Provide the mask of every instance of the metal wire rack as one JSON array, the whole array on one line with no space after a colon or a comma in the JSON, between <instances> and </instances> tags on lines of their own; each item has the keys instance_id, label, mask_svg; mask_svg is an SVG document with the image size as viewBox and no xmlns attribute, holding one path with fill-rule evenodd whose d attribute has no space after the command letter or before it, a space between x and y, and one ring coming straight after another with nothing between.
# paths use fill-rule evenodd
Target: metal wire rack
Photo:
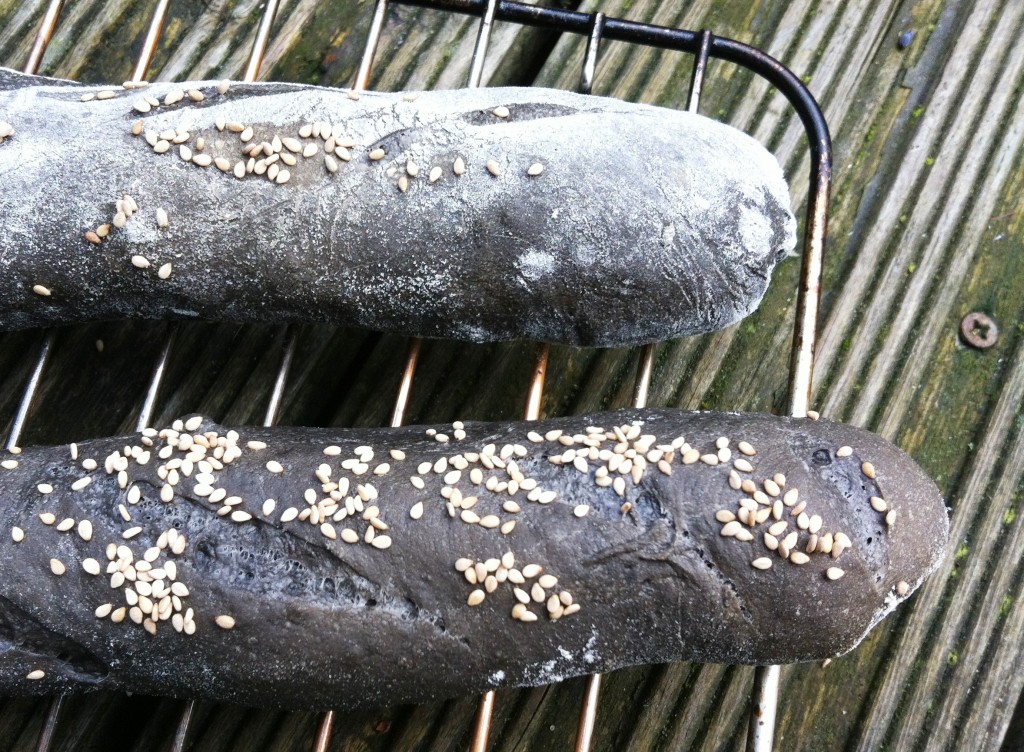
<instances>
[{"instance_id":1,"label":"metal wire rack","mask_svg":"<svg viewBox=\"0 0 1024 752\"><path fill-rule=\"evenodd\" d=\"M766 79L788 99L805 128L811 160L810 185L802 251L802 261L788 383L788 412L795 416L806 416L809 404L822 263L831 176L831 145L826 122L813 96L793 73L761 50L713 34L661 27L593 14L496 0L376 0L365 48L353 87L358 90L367 87L378 43L391 4L409 5L476 16L479 22L467 87L480 87L492 28L497 21L520 24L583 36L588 40L578 89L586 94L592 90L601 43L612 40L687 53L695 57L687 108L696 113L711 58L735 63ZM749 752L772 750L779 683L779 666L767 666L756 669L746 748ZM56 345L56 330L40 334L35 365L26 383L6 443L7 448L17 446L32 409L39 384ZM169 328L139 409L136 424L138 431L149 425L174 348L178 327ZM284 327L280 364L265 414L264 426L276 423L296 349L296 329ZM170 0L158 0L131 77L135 83L145 79L160 38ZM596 674L588 679L575 745L577 752L587 752L593 741L602 676ZM280 0L266 0L243 79L251 82L258 78ZM413 338L409 343L391 418L392 427L403 424L423 341ZM526 395L524 418L530 421L539 417L550 350L547 344L538 343ZM23 71L36 74L61 15L64 0L50 0ZM637 407L646 406L657 346L648 344L639 351L632 403ZM496 697L493 691L480 698L471 744L473 752L486 751ZM61 696L52 699L37 744L37 752L49 752L60 729ZM171 748L180 752L186 747L195 701L183 704ZM320 720L313 747L316 752L325 752L330 744L336 715L328 711Z\"/></svg>"}]
</instances>

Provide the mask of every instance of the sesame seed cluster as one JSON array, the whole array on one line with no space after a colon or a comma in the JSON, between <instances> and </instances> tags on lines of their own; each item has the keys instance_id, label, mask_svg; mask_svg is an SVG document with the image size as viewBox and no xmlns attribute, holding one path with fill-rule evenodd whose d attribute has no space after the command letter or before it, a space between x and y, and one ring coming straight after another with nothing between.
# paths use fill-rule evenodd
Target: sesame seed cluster
<instances>
[{"instance_id":1,"label":"sesame seed cluster","mask_svg":"<svg viewBox=\"0 0 1024 752\"><path fill-rule=\"evenodd\" d=\"M547 615L549 620L554 621L578 612L582 606L574 601L571 592L559 587L558 578L546 572L542 565L533 562L517 569L514 551L508 551L499 558L493 558L481 561L463 557L456 560L455 570L462 573L466 581L472 586L479 586L471 591L467 599L467 606L474 607L483 603L487 595L495 592L502 583L508 583L511 587L515 602L511 609L511 618L528 623L537 621L540 617L536 611L530 610L532 605Z\"/></svg>"},{"instance_id":2,"label":"sesame seed cluster","mask_svg":"<svg viewBox=\"0 0 1024 752\"><path fill-rule=\"evenodd\" d=\"M139 211L139 206L134 197L129 194L124 194L114 202L114 211L110 223L102 223L95 228L84 233L84 237L90 244L101 245L113 232L124 228L127 224ZM136 254L131 257L131 265L137 269L146 270L154 266L153 262L144 255ZM164 229L169 226L169 216L165 208L158 207L155 212L157 228ZM165 280L171 276L174 267L170 261L159 266L157 273L158 279ZM52 294L51 290L41 285L35 285L33 289L37 294L48 297Z\"/></svg>"},{"instance_id":3,"label":"sesame seed cluster","mask_svg":"<svg viewBox=\"0 0 1024 752\"><path fill-rule=\"evenodd\" d=\"M808 499L801 499L798 487L787 487L786 475L778 472L755 479L758 470L753 463L757 454L753 445L745 441L738 441L739 456L733 459L728 437L721 437L716 441L717 453L699 456L700 461L711 465L732 463L728 476L729 487L746 495L739 498L735 509L723 508L714 513L716 521L721 524L720 535L744 543L762 543L767 555L755 555L751 562L752 568L768 571L778 559L799 567L810 563L816 553L839 560L843 553L854 546L851 538L840 530L832 531L824 530L824 521L820 515L808 512ZM869 503L873 510L882 514L888 529L896 523L897 515L880 496L871 496ZM824 569L823 574L828 581L840 580L846 573L840 566L832 565ZM860 468L863 477L873 481L877 476L872 462L863 461ZM834 451L839 460L853 455L852 447L844 445ZM810 419L818 419L814 413Z\"/></svg>"},{"instance_id":4,"label":"sesame seed cluster","mask_svg":"<svg viewBox=\"0 0 1024 752\"><path fill-rule=\"evenodd\" d=\"M293 170L320 162L327 173L335 174L363 150L368 163L383 163L386 175L401 193L408 193L414 179L423 175L431 185L441 180L447 169L455 178L466 174L470 167L463 156L456 156L450 163L434 164L424 171L414 159L385 160L388 156L384 148L378 144L361 145L347 135L344 125L318 121L301 124L291 133L275 131L268 126L244 123L217 116L214 123L215 131L194 134L183 128L169 128L159 131L146 129L144 120L136 120L130 129L133 135L142 137L156 154L166 154L175 150L182 161L201 168L213 167L240 180L252 176L264 178L272 184L283 185L291 180ZM208 94L198 89L179 89L166 94L162 100L144 93L132 103L133 110L141 114L148 114L159 108L170 108L178 104L203 101ZM501 177L505 168L492 156L484 161L484 168L492 177ZM495 119L504 120L513 115L509 107L500 105L488 111ZM540 162L533 162L525 168L525 174L532 178L540 176L546 167ZM228 94L230 82L222 81L216 87L217 94ZM112 89L98 94L84 94L82 102L101 98L100 94L113 94ZM357 101L360 95L355 90L346 90L347 98ZM409 102L416 100L417 94L406 94L402 99Z\"/></svg>"},{"instance_id":5,"label":"sesame seed cluster","mask_svg":"<svg viewBox=\"0 0 1024 752\"><path fill-rule=\"evenodd\" d=\"M116 506L123 525L119 541L100 541L95 539L93 522L87 518L59 517L52 511L39 512L35 519L42 526L37 535L49 529L62 534L76 534L81 542L77 565L90 577L109 575L109 587L118 594L115 599L104 599L94 608L95 618L139 626L154 636L162 622L168 622L175 632L191 636L197 632L197 614L189 602L190 590L176 561L187 552L187 537L172 526L155 533L134 521L135 507L143 501L143 482L136 483L133 473L156 459L165 461L157 467L157 474L165 481L159 493L160 500L168 503L174 500L174 486L192 474L196 481L240 457L235 431L220 437L215 431L193 436L186 431L199 428L202 417L192 417L186 424L176 420L173 428L158 432L150 428L140 433L138 443L109 454L101 465L93 457L80 457L78 444L69 444L70 459L83 473L69 483L69 491L77 493L87 492L98 474L113 476L125 499ZM48 569L54 576L63 577L69 570L69 564L59 558L49 558ZM52 483L42 482L34 487L45 503L57 490ZM212 622L225 630L234 626L234 619L225 613L213 616ZM23 542L29 534L26 525L12 527L10 533L15 544ZM18 459L8 459L0 463L2 470L15 470L20 465ZM151 545L137 544L143 539L151 539Z\"/></svg>"}]
</instances>

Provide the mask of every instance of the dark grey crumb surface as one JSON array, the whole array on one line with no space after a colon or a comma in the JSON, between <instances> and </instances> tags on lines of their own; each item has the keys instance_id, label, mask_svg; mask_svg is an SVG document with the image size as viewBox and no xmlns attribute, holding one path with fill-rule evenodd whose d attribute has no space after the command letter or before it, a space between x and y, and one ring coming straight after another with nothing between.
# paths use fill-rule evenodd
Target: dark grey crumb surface
<instances>
[{"instance_id":1,"label":"dark grey crumb surface","mask_svg":"<svg viewBox=\"0 0 1024 752\"><path fill-rule=\"evenodd\" d=\"M0 210L6 230L0 238L0 328L14 329L118 318L193 318L217 320L334 322L414 335L483 341L522 338L596 346L636 344L711 331L735 323L757 307L775 266L795 246L795 223L785 182L775 158L748 135L694 114L560 91L500 88L419 93L363 93L355 100L342 91L286 84L235 84L223 95L214 83L156 84L134 91L112 86L113 98L80 101L105 90L0 71L0 116L15 132L0 142ZM95 245L85 235L113 222L118 203L127 193L139 210ZM300 136L302 126L326 123L348 150L326 162L327 139ZM241 149L262 142L281 151L250 160ZM225 159L229 171L196 165L199 156ZM317 152L303 157L282 144L287 137ZM173 102L174 91L201 92L203 100ZM282 185L267 177L282 167L290 176ZM157 225L157 209L168 212L168 227ZM253 129L247 142L233 123ZM456 176L453 165L462 159L466 173Z\"/></svg>"},{"instance_id":2,"label":"dark grey crumb surface","mask_svg":"<svg viewBox=\"0 0 1024 752\"><path fill-rule=\"evenodd\" d=\"M934 485L904 453L872 434L839 424L756 415L651 411L618 412L529 423L478 423L393 429L240 428L236 435L206 420L193 433L213 432L240 447L241 455L207 475L199 462L162 502L160 468L192 451L171 448L158 436L103 439L3 456L0 478L0 691L7 694L42 694L103 688L155 695L205 697L252 705L313 708L378 706L441 699L496 687L546 684L561 678L638 664L682 660L736 663L773 663L818 660L848 651L938 565L949 529L944 505ZM725 536L715 513L738 509L747 492L730 488L730 473L782 499L794 489L824 533L844 533L852 545L837 558L818 550L801 565L766 548L765 532L775 519L749 526L751 541ZM159 569L170 588L169 561L187 593L150 624L95 615L102 605L126 609L154 585L140 585L147 566ZM373 485L363 512L332 522L335 538L308 520L281 521L287 509L304 510L330 496L316 472L331 468L330 483L349 479L348 497ZM553 465L550 458L581 450L587 426L606 429L590 439L615 456L656 452L638 474L610 472L622 485L598 486L609 459ZM528 598L535 622L512 618L518 600L511 579L472 585L455 565L463 557L481 563L491 576L512 571L494 562L511 553L527 594L542 585L544 602ZM391 545L380 549L365 540L375 506ZM477 456L491 443L499 459L505 446L518 467L490 468ZM550 619L546 599L566 592L579 610L569 613ZM804 551L809 537L787 501L781 515L800 540L792 551ZM444 486L476 500L469 518L442 496ZM512 479L518 474L538 489L486 489L487 478ZM730 441L725 462L707 464L722 436ZM121 570L126 582L107 570L110 543ZM871 506L871 497L884 498L893 523ZM458 478L436 462L468 462ZM786 474L779 496L763 481ZM96 576L83 569L90 557L104 570ZM490 515L515 529L483 526ZM358 543L343 542L345 527L359 534ZM531 563L558 580L542 583ZM739 441L753 444L755 456L742 455ZM688 448L706 457L685 465ZM773 564L763 572L751 563L764 557ZM478 605L467 605L476 588L485 596ZM571 447L552 432L577 435ZM51 559L67 570L54 575ZM217 623L230 615L232 629Z\"/></svg>"}]
</instances>

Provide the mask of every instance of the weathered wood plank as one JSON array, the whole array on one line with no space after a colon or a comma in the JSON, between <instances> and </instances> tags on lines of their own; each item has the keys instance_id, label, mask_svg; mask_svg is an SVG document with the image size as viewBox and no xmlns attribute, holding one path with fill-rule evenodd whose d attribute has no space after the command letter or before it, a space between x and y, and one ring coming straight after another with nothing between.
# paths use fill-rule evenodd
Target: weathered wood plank
<instances>
[{"instance_id":1,"label":"weathered wood plank","mask_svg":"<svg viewBox=\"0 0 1024 752\"><path fill-rule=\"evenodd\" d=\"M802 75L825 106L835 137L837 167L815 400L828 414L871 426L908 447L933 473L957 509L953 522L961 552L901 612L885 622L860 649L823 669L815 665L786 667L779 727L780 748L1000 748L1022 691L1022 651L1014 638L1024 621L1021 605L1021 386L1024 347L1019 197L1021 186L1021 9L1010 0L764 3L699 1L691 3L589 2L581 7L656 23L704 28L763 47ZM607 678L598 721L597 749L736 748L743 734L750 669L681 665L619 672ZM796 263L783 265L759 313L726 333L660 345L650 404L778 410L783 406ZM26 443L108 433L129 427L165 333L161 327L105 325L65 333L27 428ZM405 340L346 330L304 327L282 419L292 423L350 424L386 422L404 353ZM281 330L198 325L182 327L158 413L161 421L195 409L232 421L259 422L278 366ZM410 420L510 417L519 414L534 348L527 343L473 347L453 343L427 343L413 393ZM269 76L340 85L351 83L371 3L316 4L307 0L283 4L265 66ZM472 20L404 8L394 12L383 37L372 85L385 88L463 84L475 33ZM174 3L153 71L162 77L238 75L249 52L258 5ZM69 7L45 64L51 73L118 80L127 76L152 3L84 1ZM805 200L807 160L800 126L770 86L728 64L713 63L701 110L739 125L770 145L789 168L797 201ZM471 698L441 705L340 716L335 749L452 749L466 746L476 701ZM124 748L148 749L168 743L179 703L105 696L71 703L62 727L61 750L124 740ZM629 403L636 351L553 349L545 413L580 412ZM495 749L564 748L574 739L581 681L550 689L500 693L493 737ZM674 106L684 105L690 64L685 56L608 43L601 52L596 91ZM316 726L313 716L247 712L201 704L191 749L308 749ZM524 55L540 55L525 66L540 84L575 88L584 41L522 31L498 24L484 79L495 83L522 80ZM0 337L0 426L10 421L37 340L24 334ZM0 60L19 68L44 4L0 1ZM959 317L971 309L984 309L1004 325L1003 341L989 352L966 351L954 338ZM19 749L31 749L46 706L14 700L0 707L0 733ZM898 50L894 39L911 24L919 31L910 49ZM129 709L141 720L117 726ZM100 336L108 345L101 355L92 344Z\"/></svg>"}]
</instances>

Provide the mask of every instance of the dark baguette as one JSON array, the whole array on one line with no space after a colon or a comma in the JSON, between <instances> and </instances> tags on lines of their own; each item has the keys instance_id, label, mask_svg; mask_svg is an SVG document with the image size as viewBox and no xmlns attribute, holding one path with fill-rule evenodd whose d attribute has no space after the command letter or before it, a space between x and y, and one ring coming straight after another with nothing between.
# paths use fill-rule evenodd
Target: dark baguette
<instances>
[{"instance_id":1,"label":"dark baguette","mask_svg":"<svg viewBox=\"0 0 1024 752\"><path fill-rule=\"evenodd\" d=\"M157 457L166 442L154 433L9 454L0 470L0 693L18 694L107 689L175 696L207 697L254 705L317 708L420 702L504 686L530 685L637 664L681 660L758 664L818 660L848 651L935 568L944 550L949 529L945 508L935 486L905 454L869 432L829 422L768 416L648 410L531 422L378 429L243 428L236 434L208 422L185 423L194 433L210 431L242 451L211 478L181 475L162 501L158 467L188 454L175 448L168 460ZM137 570L90 575L84 566L107 570L109 545L126 547L114 559L151 560L171 588L167 562L174 561L179 603L169 598L167 619L132 621L130 586L148 594ZM315 473L323 462L331 466L330 482L371 483L377 496L329 529L284 513L330 496ZM507 445L525 482L519 490L487 489L487 478L515 479L511 467L488 469L479 454L491 443L498 458ZM610 487L597 478L624 451L654 452L635 475L616 467ZM582 436L612 453L579 468L563 452L586 449ZM726 522L745 503L773 512L754 526ZM768 547L776 500L787 531L778 535L790 558ZM445 486L478 502L464 511L441 494ZM462 573L462 558L483 565L484 583ZM376 544L366 542L370 506L379 510ZM516 580L530 597L528 622L513 589ZM818 550L806 556L811 530L819 525ZM468 463L459 478L448 476L457 456ZM123 459L126 452L150 452L147 463ZM345 528L358 533L358 543L343 542ZM542 581L533 564L558 582ZM354 450L371 446L372 460Z\"/></svg>"},{"instance_id":2,"label":"dark baguette","mask_svg":"<svg viewBox=\"0 0 1024 752\"><path fill-rule=\"evenodd\" d=\"M362 93L354 100L343 91L287 84L235 84L221 94L214 83L157 84L138 90L91 88L0 70L0 217L0 328L13 329L118 318L195 318L238 321L307 321L341 323L413 335L482 341L521 338L597 346L636 344L715 330L736 322L758 306L776 263L795 247L795 224L782 172L773 156L750 137L721 123L680 111L543 89L485 89L407 94ZM328 122L351 161L325 156L326 138L301 137L302 126ZM242 149L265 141L281 152L253 159L251 175ZM210 157L224 159L228 172L195 164ZM290 176L284 185L267 179L283 165ZM188 132L182 144L159 137L177 129ZM308 158L289 150L289 146L317 150ZM168 226L158 227L157 209L167 212ZM453 174L456 159L465 163L465 175ZM258 164L281 156L294 164Z\"/></svg>"}]
</instances>

